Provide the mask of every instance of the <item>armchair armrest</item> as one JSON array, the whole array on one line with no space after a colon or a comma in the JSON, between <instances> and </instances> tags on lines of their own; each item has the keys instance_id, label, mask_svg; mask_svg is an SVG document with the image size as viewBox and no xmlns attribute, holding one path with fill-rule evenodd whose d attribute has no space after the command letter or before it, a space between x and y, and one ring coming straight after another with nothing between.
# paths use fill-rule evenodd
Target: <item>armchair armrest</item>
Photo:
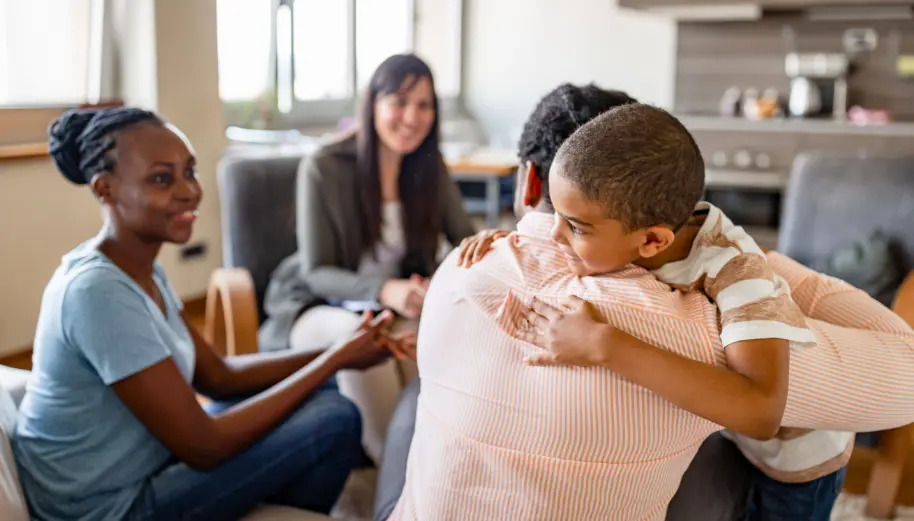
<instances>
[{"instance_id":1,"label":"armchair armrest","mask_svg":"<svg viewBox=\"0 0 914 521\"><path fill-rule=\"evenodd\" d=\"M207 294L204 336L216 349L225 355L232 356L257 352L258 313L256 307L256 297L253 281L247 270L235 268L220 268L215 271L211 277Z\"/></svg>"},{"instance_id":2,"label":"armchair armrest","mask_svg":"<svg viewBox=\"0 0 914 521\"><path fill-rule=\"evenodd\" d=\"M900 287L895 298L892 309L903 319L914 328L914 270L908 274Z\"/></svg>"}]
</instances>

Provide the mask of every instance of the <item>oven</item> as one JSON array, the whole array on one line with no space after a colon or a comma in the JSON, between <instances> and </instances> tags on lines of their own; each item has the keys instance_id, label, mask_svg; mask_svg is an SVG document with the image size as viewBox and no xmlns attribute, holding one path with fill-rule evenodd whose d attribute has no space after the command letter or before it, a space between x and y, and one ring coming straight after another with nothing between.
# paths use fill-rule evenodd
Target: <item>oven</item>
<instances>
[{"instance_id":1,"label":"oven","mask_svg":"<svg viewBox=\"0 0 914 521\"><path fill-rule=\"evenodd\" d=\"M763 247L770 249L777 249L783 195L789 172L785 170L716 167L713 163L706 166L706 179L705 200L718 207L737 225L741 226Z\"/></svg>"}]
</instances>

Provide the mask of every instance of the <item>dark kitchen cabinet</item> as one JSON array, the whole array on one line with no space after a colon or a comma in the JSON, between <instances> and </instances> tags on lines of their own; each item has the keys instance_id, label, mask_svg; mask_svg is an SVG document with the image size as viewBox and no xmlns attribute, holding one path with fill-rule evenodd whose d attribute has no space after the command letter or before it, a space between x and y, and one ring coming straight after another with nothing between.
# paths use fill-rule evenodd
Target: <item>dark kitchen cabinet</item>
<instances>
[{"instance_id":1,"label":"dark kitchen cabinet","mask_svg":"<svg viewBox=\"0 0 914 521\"><path fill-rule=\"evenodd\" d=\"M783 8L788 9L792 8L827 7L855 6L864 7L887 6L909 6L914 5L914 0L759 0L762 6L768 8Z\"/></svg>"},{"instance_id":2,"label":"dark kitchen cabinet","mask_svg":"<svg viewBox=\"0 0 914 521\"><path fill-rule=\"evenodd\" d=\"M691 8L706 8L715 6L728 7L740 2L732 0L618 0L618 6L623 7L637 9L676 8L680 8L684 7ZM752 1L742 2L748 4L752 4L757 3Z\"/></svg>"},{"instance_id":3,"label":"dark kitchen cabinet","mask_svg":"<svg viewBox=\"0 0 914 521\"><path fill-rule=\"evenodd\" d=\"M722 21L757 18L763 10L791 10L815 7L862 7L871 8L879 6L914 6L914 0L617 0L620 7L665 13L675 18L698 20L706 19Z\"/></svg>"},{"instance_id":4,"label":"dark kitchen cabinet","mask_svg":"<svg viewBox=\"0 0 914 521\"><path fill-rule=\"evenodd\" d=\"M619 7L641 8L664 7L678 7L685 6L689 7L702 6L706 6L718 4L723 6L726 5L732 5L736 2L732 0L618 0ZM749 4L754 2L745 2Z\"/></svg>"},{"instance_id":5,"label":"dark kitchen cabinet","mask_svg":"<svg viewBox=\"0 0 914 521\"><path fill-rule=\"evenodd\" d=\"M652 12L679 21L722 21L755 20L761 18L762 10L760 5L753 1L723 0L618 0L618 5L623 8L628 8Z\"/></svg>"}]
</instances>

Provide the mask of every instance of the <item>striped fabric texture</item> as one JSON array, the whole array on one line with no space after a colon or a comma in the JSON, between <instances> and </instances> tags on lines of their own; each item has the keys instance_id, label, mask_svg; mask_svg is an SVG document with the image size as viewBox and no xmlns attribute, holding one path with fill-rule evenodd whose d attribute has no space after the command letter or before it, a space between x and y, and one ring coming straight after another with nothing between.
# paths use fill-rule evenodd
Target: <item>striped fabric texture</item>
<instances>
[{"instance_id":1,"label":"striped fabric texture","mask_svg":"<svg viewBox=\"0 0 914 521\"><path fill-rule=\"evenodd\" d=\"M567 270L563 256L549 238L552 216L532 213L519 222L518 232L497 243L492 252L470 269L457 268L453 255L439 269L428 292L419 333L419 367L422 384L404 491L391 520L555 520L578 519L644 521L663 520L668 504L700 443L720 427L678 408L649 391L600 368L526 366L522 359L539 348L519 340L517 318L534 296L557 306L573 294L593 303L607 321L649 343L706 363L723 364L717 308L702 294L673 291L645 269L631 268L603 277L576 278ZM914 333L897 317L858 290L813 273L784 257L770 256L773 269L785 279L804 315L820 346L792 352L790 393L784 425L797 428L866 431L898 426L914 420Z\"/></svg>"},{"instance_id":2,"label":"striped fabric texture","mask_svg":"<svg viewBox=\"0 0 914 521\"><path fill-rule=\"evenodd\" d=\"M668 263L653 272L657 277L675 288L687 291L702 291L715 301L720 311L721 337L724 347L739 341L767 338L778 338L790 341L793 347L815 347L815 337L806 325L806 319L790 297L789 289L784 279L772 271L763 252L752 237L741 227L735 226L721 210L707 202L701 202L695 211L707 213L686 259Z\"/></svg>"},{"instance_id":3,"label":"striped fabric texture","mask_svg":"<svg viewBox=\"0 0 914 521\"><path fill-rule=\"evenodd\" d=\"M701 291L713 299L720 313L722 345L725 349L734 342L773 338L789 341L792 348L815 347L815 336L807 326L805 317L791 297L786 281L773 270L764 253L751 236L741 227L736 226L720 209L706 202L700 202L692 222L702 221L688 256L684 260L668 263L653 272L659 279L682 291ZM736 433L726 433L754 465L771 478L782 482L795 483L807 482L831 474L847 464L853 448L854 434L846 432L782 429L775 439L764 441L755 440Z\"/></svg>"}]
</instances>

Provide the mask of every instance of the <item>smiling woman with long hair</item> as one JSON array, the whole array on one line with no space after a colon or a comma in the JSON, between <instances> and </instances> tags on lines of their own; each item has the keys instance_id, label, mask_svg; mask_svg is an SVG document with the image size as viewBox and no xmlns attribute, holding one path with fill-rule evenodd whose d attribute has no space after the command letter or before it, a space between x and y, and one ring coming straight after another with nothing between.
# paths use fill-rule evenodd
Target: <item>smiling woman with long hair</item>
<instances>
[{"instance_id":1,"label":"smiling woman with long hair","mask_svg":"<svg viewBox=\"0 0 914 521\"><path fill-rule=\"evenodd\" d=\"M304 349L351 333L359 317L343 307L376 306L392 310L403 319L415 321L420 315L429 277L437 267L443 239L454 245L475 233L455 182L451 179L439 148L439 110L432 72L421 59L411 54L389 56L375 71L363 97L356 130L327 145L303 161L299 168L297 188L297 226L298 252L284 261L273 276L264 303L269 318L260 332L260 344L265 349ZM352 379L340 378L340 390L355 401L363 413L366 450L374 458L379 454L384 430L401 385L391 363Z\"/></svg>"},{"instance_id":2,"label":"smiling woman with long hair","mask_svg":"<svg viewBox=\"0 0 914 521\"><path fill-rule=\"evenodd\" d=\"M196 156L185 136L155 113L133 108L69 111L50 127L50 153L62 175L73 184L88 185L103 209L104 222L98 235L66 254L44 292L35 340L33 370L12 440L32 518L45 521L86 520L234 520L263 501L328 512L335 502L351 469L361 460L359 411L328 382L338 369L368 367L385 358L388 339L379 334L390 314L365 323L346 339L325 350L227 358L218 355L189 321L156 258L164 243L183 244L190 239L203 191L196 174ZM215 400L205 409L197 402L196 392Z\"/></svg>"}]
</instances>

